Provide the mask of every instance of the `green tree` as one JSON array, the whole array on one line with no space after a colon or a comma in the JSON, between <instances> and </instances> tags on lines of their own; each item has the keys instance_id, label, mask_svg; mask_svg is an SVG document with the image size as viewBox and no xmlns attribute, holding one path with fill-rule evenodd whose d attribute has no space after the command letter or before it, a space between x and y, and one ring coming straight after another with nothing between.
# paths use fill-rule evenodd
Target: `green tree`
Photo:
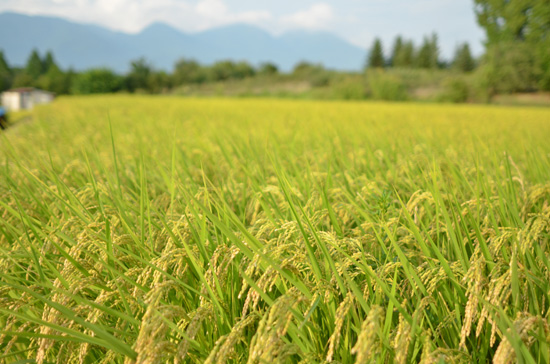
<instances>
[{"instance_id":1,"label":"green tree","mask_svg":"<svg viewBox=\"0 0 550 364\"><path fill-rule=\"evenodd\" d=\"M213 81L222 81L230 79L241 79L255 75L255 69L246 62L240 62L236 63L230 60L226 60L217 62L209 68L209 79Z\"/></svg>"},{"instance_id":2,"label":"green tree","mask_svg":"<svg viewBox=\"0 0 550 364\"><path fill-rule=\"evenodd\" d=\"M475 69L475 61L471 54L470 48L467 42L457 47L454 58L452 64L453 68L457 69L463 72L469 72Z\"/></svg>"},{"instance_id":3,"label":"green tree","mask_svg":"<svg viewBox=\"0 0 550 364\"><path fill-rule=\"evenodd\" d=\"M405 41L400 52L396 56L394 63L394 67L412 67L414 63L415 49L413 41Z\"/></svg>"},{"instance_id":4,"label":"green tree","mask_svg":"<svg viewBox=\"0 0 550 364\"><path fill-rule=\"evenodd\" d=\"M42 74L35 83L37 87L53 92L57 94L67 94L70 92L71 82L70 75L65 73L60 69L56 63L53 55L51 51L48 51L44 58L42 62L42 67L45 73Z\"/></svg>"},{"instance_id":5,"label":"green tree","mask_svg":"<svg viewBox=\"0 0 550 364\"><path fill-rule=\"evenodd\" d=\"M230 79L233 73L234 65L233 61L226 60L224 61L219 61L213 64L208 70L208 79L215 82L222 81Z\"/></svg>"},{"instance_id":6,"label":"green tree","mask_svg":"<svg viewBox=\"0 0 550 364\"><path fill-rule=\"evenodd\" d=\"M25 70L21 70L17 72L15 72L13 80L11 87L14 88L27 87L34 86L35 81Z\"/></svg>"},{"instance_id":7,"label":"green tree","mask_svg":"<svg viewBox=\"0 0 550 364\"><path fill-rule=\"evenodd\" d=\"M13 73L6 60L4 56L4 54L0 49L0 91L2 91L6 90L10 88L12 83Z\"/></svg>"},{"instance_id":8,"label":"green tree","mask_svg":"<svg viewBox=\"0 0 550 364\"><path fill-rule=\"evenodd\" d=\"M292 72L292 76L297 79L309 82L311 86L316 87L321 87L326 86L330 83L331 79L329 71L324 68L322 64L314 64L307 62L303 61L296 64Z\"/></svg>"},{"instance_id":9,"label":"green tree","mask_svg":"<svg viewBox=\"0 0 550 364\"><path fill-rule=\"evenodd\" d=\"M245 78L252 77L256 74L256 70L247 62L246 61L242 61L237 63L236 63L234 67L234 72L232 77L237 79L241 79Z\"/></svg>"},{"instance_id":10,"label":"green tree","mask_svg":"<svg viewBox=\"0 0 550 364\"><path fill-rule=\"evenodd\" d=\"M294 67L292 73L294 76L301 77L308 77L313 74L316 74L321 72L325 72L325 71L324 67L320 64L315 64L304 61L297 63Z\"/></svg>"},{"instance_id":11,"label":"green tree","mask_svg":"<svg viewBox=\"0 0 550 364\"><path fill-rule=\"evenodd\" d=\"M92 69L82 73L75 77L72 87L72 92L76 94L112 93L121 90L123 83L122 77L119 76L109 69L103 68Z\"/></svg>"},{"instance_id":12,"label":"green tree","mask_svg":"<svg viewBox=\"0 0 550 364\"><path fill-rule=\"evenodd\" d=\"M527 41L534 46L535 67L538 78L538 85L541 89L550 91L550 2L547 0L537 0L531 10L529 27L530 26L531 31L527 33Z\"/></svg>"},{"instance_id":13,"label":"green tree","mask_svg":"<svg viewBox=\"0 0 550 364\"><path fill-rule=\"evenodd\" d=\"M132 92L138 91L138 90L142 91L151 92L151 77L153 73L152 66L147 62L145 58L141 58L131 62L131 69L127 76L125 81L127 89Z\"/></svg>"},{"instance_id":14,"label":"green tree","mask_svg":"<svg viewBox=\"0 0 550 364\"><path fill-rule=\"evenodd\" d=\"M484 63L481 72L482 80L489 96L502 93L511 93L521 91L532 91L536 89L537 83L537 75L533 72L536 63L534 55L529 45L523 42L501 42L501 43L493 45L488 49L483 61Z\"/></svg>"},{"instance_id":15,"label":"green tree","mask_svg":"<svg viewBox=\"0 0 550 364\"><path fill-rule=\"evenodd\" d=\"M398 64L400 55L401 54L403 53L404 42L401 36L397 36L394 42L391 55L390 62L389 62L392 67L397 67L402 66Z\"/></svg>"},{"instance_id":16,"label":"green tree","mask_svg":"<svg viewBox=\"0 0 550 364\"><path fill-rule=\"evenodd\" d=\"M207 75L205 69L197 62L193 60L181 59L175 63L173 74L173 84L176 85L191 84L198 83L202 83L206 81Z\"/></svg>"},{"instance_id":17,"label":"green tree","mask_svg":"<svg viewBox=\"0 0 550 364\"><path fill-rule=\"evenodd\" d=\"M155 72L152 72L149 78L149 91L152 93L162 93L167 91L172 88L172 77L164 71L159 71Z\"/></svg>"},{"instance_id":18,"label":"green tree","mask_svg":"<svg viewBox=\"0 0 550 364\"><path fill-rule=\"evenodd\" d=\"M368 59L367 63L367 67L370 68L382 68L385 66L385 62L382 43L380 39L376 38L371 49Z\"/></svg>"},{"instance_id":19,"label":"green tree","mask_svg":"<svg viewBox=\"0 0 550 364\"><path fill-rule=\"evenodd\" d=\"M48 51L45 56L42 62L42 69L43 73L46 73L55 68L55 69L59 70L59 68L56 63L53 55L51 51Z\"/></svg>"},{"instance_id":20,"label":"green tree","mask_svg":"<svg viewBox=\"0 0 550 364\"><path fill-rule=\"evenodd\" d=\"M415 50L414 43L410 40L407 41L402 39L401 37L398 37L395 42L392 52L392 58L391 63L393 67L397 67L402 68L412 67L414 63Z\"/></svg>"},{"instance_id":21,"label":"green tree","mask_svg":"<svg viewBox=\"0 0 550 364\"><path fill-rule=\"evenodd\" d=\"M527 53L522 56L532 58L532 68L529 72L528 79L537 78L538 88L550 90L550 0L474 0L478 23L484 28L487 36L487 53L497 53L507 58L517 58L516 49L520 48ZM489 61L498 61L495 57L487 56L485 62L485 66L495 69L495 65L490 65ZM528 70L523 69L522 73Z\"/></svg>"},{"instance_id":22,"label":"green tree","mask_svg":"<svg viewBox=\"0 0 550 364\"><path fill-rule=\"evenodd\" d=\"M25 71L35 82L44 72L43 63L37 50L35 49L34 48L30 55L26 64ZM31 85L26 85L29 86Z\"/></svg>"},{"instance_id":23,"label":"green tree","mask_svg":"<svg viewBox=\"0 0 550 364\"><path fill-rule=\"evenodd\" d=\"M437 36L434 32L431 37L424 37L423 43L418 52L416 56L416 66L420 68L434 69L439 66L439 53L438 40Z\"/></svg>"},{"instance_id":24,"label":"green tree","mask_svg":"<svg viewBox=\"0 0 550 364\"><path fill-rule=\"evenodd\" d=\"M36 84L39 88L53 92L59 95L64 94L70 93L70 88L71 84L70 75L65 73L55 66L56 67L50 67L50 70L44 75L40 76Z\"/></svg>"},{"instance_id":25,"label":"green tree","mask_svg":"<svg viewBox=\"0 0 550 364\"><path fill-rule=\"evenodd\" d=\"M474 0L476 13L478 22L486 31L488 43L492 44L504 41L523 41L530 37L530 33L536 32L535 28L549 26L550 18L543 19L547 13L550 3L546 0Z\"/></svg>"},{"instance_id":26,"label":"green tree","mask_svg":"<svg viewBox=\"0 0 550 364\"><path fill-rule=\"evenodd\" d=\"M406 85L403 82L398 76L381 69L375 69L367 71L367 79L370 96L374 99L379 100L388 100L395 101L406 100L408 96Z\"/></svg>"},{"instance_id":27,"label":"green tree","mask_svg":"<svg viewBox=\"0 0 550 364\"><path fill-rule=\"evenodd\" d=\"M261 64L258 71L258 74L263 75L275 75L279 73L279 71L278 66L273 63L267 62Z\"/></svg>"}]
</instances>

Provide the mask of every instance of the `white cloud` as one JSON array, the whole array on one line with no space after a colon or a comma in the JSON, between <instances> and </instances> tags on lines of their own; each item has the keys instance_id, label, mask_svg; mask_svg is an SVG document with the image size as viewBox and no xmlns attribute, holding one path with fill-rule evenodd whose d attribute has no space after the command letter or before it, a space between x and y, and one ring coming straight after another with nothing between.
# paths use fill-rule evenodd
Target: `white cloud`
<instances>
[{"instance_id":1,"label":"white cloud","mask_svg":"<svg viewBox=\"0 0 550 364\"><path fill-rule=\"evenodd\" d=\"M313 5L308 9L287 15L281 18L282 23L292 26L311 29L316 29L327 28L334 19L335 18L333 10L331 6L325 3L318 3Z\"/></svg>"},{"instance_id":2,"label":"white cloud","mask_svg":"<svg viewBox=\"0 0 550 364\"><path fill-rule=\"evenodd\" d=\"M195 7L195 9L198 14L207 18L222 19L227 18L229 14L227 7L222 0L200 0Z\"/></svg>"},{"instance_id":3,"label":"white cloud","mask_svg":"<svg viewBox=\"0 0 550 364\"><path fill-rule=\"evenodd\" d=\"M151 23L156 21L165 22L184 31L197 31L233 23L248 23L258 25L264 25L272 19L271 12L264 10L254 10L232 11L224 0L72 0L0 0L0 11L7 10L30 14L37 14L63 17L79 22L95 23L116 30L128 32L138 32Z\"/></svg>"},{"instance_id":4,"label":"white cloud","mask_svg":"<svg viewBox=\"0 0 550 364\"><path fill-rule=\"evenodd\" d=\"M250 23L258 23L272 19L272 16L270 12L266 11L248 11L237 14L236 18L236 21L240 21Z\"/></svg>"},{"instance_id":5,"label":"white cloud","mask_svg":"<svg viewBox=\"0 0 550 364\"><path fill-rule=\"evenodd\" d=\"M243 22L254 24L259 24L272 18L271 14L267 11L258 11L254 10L234 13L230 11L223 0L201 0L196 4L195 9L196 13L203 18L204 22L202 28L207 28L218 25Z\"/></svg>"}]
</instances>

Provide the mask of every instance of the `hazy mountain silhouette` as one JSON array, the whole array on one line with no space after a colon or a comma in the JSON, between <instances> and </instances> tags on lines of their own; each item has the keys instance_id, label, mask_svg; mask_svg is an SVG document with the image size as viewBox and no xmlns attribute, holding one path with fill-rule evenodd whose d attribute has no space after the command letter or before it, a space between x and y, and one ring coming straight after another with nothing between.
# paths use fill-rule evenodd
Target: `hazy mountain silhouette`
<instances>
[{"instance_id":1,"label":"hazy mountain silhouette","mask_svg":"<svg viewBox=\"0 0 550 364\"><path fill-rule=\"evenodd\" d=\"M225 59L244 60L256 65L265 61L273 62L283 69L291 69L299 60L323 64L327 67L342 70L359 70L363 64L367 52L330 33L322 32L294 31L278 36L274 36L254 26L242 24L231 25L196 33L185 33L163 23L154 23L137 34L131 34L115 31L95 25L77 23L60 18L45 16L31 16L7 12L0 14L0 46L11 65L24 65L32 49L36 48L42 52L52 50L61 67L71 67L77 70L103 66L122 72L128 70L130 61L142 57L152 62L156 68L171 70L176 60L183 58L193 59L206 64Z\"/></svg>"}]
</instances>

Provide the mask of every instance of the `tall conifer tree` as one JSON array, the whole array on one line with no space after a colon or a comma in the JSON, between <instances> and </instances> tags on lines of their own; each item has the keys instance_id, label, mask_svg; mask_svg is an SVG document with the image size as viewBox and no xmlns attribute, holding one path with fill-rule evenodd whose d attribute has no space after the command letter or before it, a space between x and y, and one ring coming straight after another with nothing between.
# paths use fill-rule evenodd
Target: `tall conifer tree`
<instances>
[{"instance_id":1,"label":"tall conifer tree","mask_svg":"<svg viewBox=\"0 0 550 364\"><path fill-rule=\"evenodd\" d=\"M380 39L376 38L375 40L368 59L367 66L370 68L382 68L385 66L385 62L382 43Z\"/></svg>"}]
</instances>

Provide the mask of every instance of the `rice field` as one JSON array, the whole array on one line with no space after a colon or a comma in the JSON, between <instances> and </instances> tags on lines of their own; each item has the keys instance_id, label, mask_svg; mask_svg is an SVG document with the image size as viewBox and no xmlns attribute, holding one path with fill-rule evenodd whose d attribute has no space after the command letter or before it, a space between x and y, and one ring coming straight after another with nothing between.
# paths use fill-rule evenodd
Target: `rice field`
<instances>
[{"instance_id":1,"label":"rice field","mask_svg":"<svg viewBox=\"0 0 550 364\"><path fill-rule=\"evenodd\" d=\"M417 104L359 103L249 99L195 99L141 96L63 97L32 112L32 122L21 123L0 134L0 363L526 363L550 363L550 109Z\"/></svg>"}]
</instances>

